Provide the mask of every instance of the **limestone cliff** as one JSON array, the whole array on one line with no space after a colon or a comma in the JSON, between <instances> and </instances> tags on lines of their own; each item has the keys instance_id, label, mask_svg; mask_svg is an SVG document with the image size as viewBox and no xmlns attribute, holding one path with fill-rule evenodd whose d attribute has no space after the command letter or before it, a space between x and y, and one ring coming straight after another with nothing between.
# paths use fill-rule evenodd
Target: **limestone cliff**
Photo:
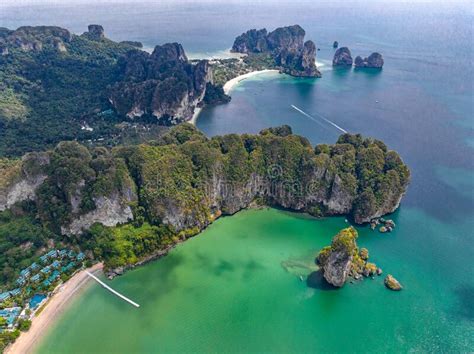
<instances>
[{"instance_id":1,"label":"limestone cliff","mask_svg":"<svg viewBox=\"0 0 474 354\"><path fill-rule=\"evenodd\" d=\"M342 287L345 283L349 276L357 280L363 276L367 277L382 274L382 270L373 263L368 262L369 256L368 250L364 248L359 249L356 240L358 236L357 232L353 227L349 227L340 231L332 240L331 245L323 248L319 253L316 259L316 262L322 270L325 280L330 284L336 287Z\"/></svg>"},{"instance_id":2,"label":"limestone cliff","mask_svg":"<svg viewBox=\"0 0 474 354\"><path fill-rule=\"evenodd\" d=\"M0 159L0 170L3 174L0 178L0 211L10 208L16 203L26 200L34 200L36 197L35 193L37 188L41 185L46 178L45 165L49 164L49 155L42 153L32 153L27 155L21 160L4 160Z\"/></svg>"},{"instance_id":3,"label":"limestone cliff","mask_svg":"<svg viewBox=\"0 0 474 354\"><path fill-rule=\"evenodd\" d=\"M111 89L110 100L117 112L130 118L139 117L144 115L153 116L162 123L172 125L190 119L195 109L204 99L207 84L212 82L212 72L207 61L203 60L193 63L189 62L181 45L177 43L170 43L155 47L151 55L143 51L137 50L130 51L119 63L122 79Z\"/></svg>"},{"instance_id":4,"label":"limestone cliff","mask_svg":"<svg viewBox=\"0 0 474 354\"><path fill-rule=\"evenodd\" d=\"M246 207L258 197L268 204L299 211L306 211L315 215L351 215L357 223L368 222L378 214L391 212L396 209L409 181L408 169L393 151L389 151L381 144L377 145L377 141L347 134L342 136L335 146L318 146L314 152L306 139L288 133L285 129L264 131L258 136L245 136L229 135L208 140L190 128L182 125L172 130L166 144L158 147L142 146L134 151L126 160L141 161L138 165L134 163L135 174L141 177L140 199L145 205L151 218L171 226L178 231L195 228L201 229L209 224L216 214L232 214ZM176 147L168 144L178 138L182 141ZM183 137L193 136L192 141L183 141ZM369 194L374 198L366 199L365 194ZM196 177L191 177L197 168Z\"/></svg>"},{"instance_id":5,"label":"limestone cliff","mask_svg":"<svg viewBox=\"0 0 474 354\"><path fill-rule=\"evenodd\" d=\"M64 142L48 153L30 155L21 162L0 166L4 175L11 175L7 182L3 182L0 197L2 209L9 208L15 203L27 199L35 200L39 217L45 226L64 234L78 234L97 223L110 226L128 222L135 217L132 207L141 207L147 221L155 225L165 225L175 232L198 232L220 215L231 215L248 206L257 199L268 205L308 212L314 215L350 215L359 224L396 209L409 181L409 171L395 152L388 150L382 142L348 134L342 135L336 145L319 145L314 149L305 138L293 135L289 127L266 129L258 135L240 135L232 134L208 139L190 124L183 124L172 129L153 145L144 145L118 148L112 151L102 148L88 149L74 142ZM16 191L28 185L21 193Z\"/></svg>"},{"instance_id":6,"label":"limestone cliff","mask_svg":"<svg viewBox=\"0 0 474 354\"><path fill-rule=\"evenodd\" d=\"M264 29L258 30L252 29L242 34L236 38L232 47L233 52L243 53L251 55L255 53L270 53L274 59L277 66L281 67L281 71L293 76L312 77L320 77L321 75L315 64L316 48L315 44L311 41L304 42L305 32L299 25L292 25L294 26L280 27L269 33Z\"/></svg>"},{"instance_id":7,"label":"limestone cliff","mask_svg":"<svg viewBox=\"0 0 474 354\"><path fill-rule=\"evenodd\" d=\"M332 64L334 65L332 66L352 66L353 62L353 60L349 48L345 47L340 47L342 48L337 49L334 55Z\"/></svg>"}]
</instances>

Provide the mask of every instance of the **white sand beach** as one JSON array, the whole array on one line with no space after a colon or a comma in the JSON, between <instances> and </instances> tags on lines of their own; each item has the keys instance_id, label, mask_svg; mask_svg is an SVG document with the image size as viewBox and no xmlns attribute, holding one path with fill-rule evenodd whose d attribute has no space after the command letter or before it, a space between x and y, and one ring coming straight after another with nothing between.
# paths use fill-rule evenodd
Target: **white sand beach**
<instances>
[{"instance_id":1,"label":"white sand beach","mask_svg":"<svg viewBox=\"0 0 474 354\"><path fill-rule=\"evenodd\" d=\"M271 69L267 69L265 70L255 71L244 74L236 77L228 81L223 85L223 89L225 94L229 94L232 89L242 81L247 79L251 77L266 73L270 73L271 72L276 73L280 72L277 70ZM197 119L199 115L202 110L202 108L196 108L192 118L188 122L194 125L196 124Z\"/></svg>"},{"instance_id":2,"label":"white sand beach","mask_svg":"<svg viewBox=\"0 0 474 354\"><path fill-rule=\"evenodd\" d=\"M45 335L48 329L57 319L63 312L67 306L78 292L91 278L86 274L86 270L81 270L65 283L58 287L55 292L46 304L44 309L36 316L33 317L31 327L28 331L21 334L13 344L6 348L5 354L22 354L31 353L38 343L40 338ZM103 264L99 263L87 269L91 273L97 272L103 268Z\"/></svg>"}]
</instances>

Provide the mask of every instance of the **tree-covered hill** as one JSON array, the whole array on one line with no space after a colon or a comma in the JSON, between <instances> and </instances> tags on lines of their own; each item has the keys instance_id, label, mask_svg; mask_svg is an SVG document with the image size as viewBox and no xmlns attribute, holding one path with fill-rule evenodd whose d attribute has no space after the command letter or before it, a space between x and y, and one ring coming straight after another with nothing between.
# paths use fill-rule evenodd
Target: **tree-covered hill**
<instances>
[{"instance_id":1,"label":"tree-covered hill","mask_svg":"<svg viewBox=\"0 0 474 354\"><path fill-rule=\"evenodd\" d=\"M344 133L335 145L319 145L313 148L305 138L293 134L288 126L267 129L256 135L229 135L207 138L192 125L182 124L171 129L153 143L119 147L108 149L101 147L87 148L76 142L63 142L48 152L28 154L21 160L4 160L0 166L0 191L0 216L4 223L3 230L13 230L9 233L0 231L0 247L5 244L13 254L24 246L24 237L32 237L32 254L48 239L77 243L105 262L108 268L124 266L136 262L200 231L221 215L232 214L255 203L282 207L318 216L333 215L349 215L357 224L366 222L396 210L409 182L409 171L396 152L389 150L383 142ZM21 262L13 256L3 260L5 269L4 279L9 280ZM24 235L14 235L20 230L15 224L35 220ZM34 239L35 231L39 239Z\"/></svg>"}]
</instances>

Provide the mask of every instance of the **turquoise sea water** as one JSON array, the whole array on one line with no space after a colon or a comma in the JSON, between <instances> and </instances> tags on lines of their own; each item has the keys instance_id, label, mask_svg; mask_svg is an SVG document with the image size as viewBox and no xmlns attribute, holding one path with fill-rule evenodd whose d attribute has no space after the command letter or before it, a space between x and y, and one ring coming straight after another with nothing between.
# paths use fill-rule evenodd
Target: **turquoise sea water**
<instances>
[{"instance_id":1,"label":"turquoise sea water","mask_svg":"<svg viewBox=\"0 0 474 354\"><path fill-rule=\"evenodd\" d=\"M401 293L391 293L383 287L381 278L348 285L339 291L328 290L318 282L309 287L297 277L310 271L293 266L288 273L282 265L310 264L317 249L327 244L336 231L346 225L342 217L318 220L274 210L248 211L218 221L199 236L178 247L168 257L135 270L110 283L143 306L138 311L94 285L90 286L50 332L40 349L40 353L59 352L269 352L362 351L381 352L453 352L474 350L474 222L472 6L468 3L324 2L227 2L164 2L159 4L47 6L0 8L0 26L11 27L28 24L57 24L81 33L90 22L102 23L110 37L117 40L142 40L147 47L169 41L180 41L191 56L207 56L230 47L234 37L249 28L301 24L320 49L317 59L324 64L322 79L297 79L282 75L268 74L244 81L232 91L232 103L204 109L197 124L208 136L231 132L256 132L271 125L290 124L295 132L309 138L312 143L335 142L340 132L318 117L322 116L349 131L381 139L400 153L412 171L412 182L400 208L393 216L399 227L392 233L385 236L360 227L360 244L369 248L373 261L400 280L405 287ZM333 54L332 43L335 39L351 48L354 57L379 50L385 57L383 71L332 70L329 64ZM313 116L313 120L294 110L292 104Z\"/></svg>"}]
</instances>

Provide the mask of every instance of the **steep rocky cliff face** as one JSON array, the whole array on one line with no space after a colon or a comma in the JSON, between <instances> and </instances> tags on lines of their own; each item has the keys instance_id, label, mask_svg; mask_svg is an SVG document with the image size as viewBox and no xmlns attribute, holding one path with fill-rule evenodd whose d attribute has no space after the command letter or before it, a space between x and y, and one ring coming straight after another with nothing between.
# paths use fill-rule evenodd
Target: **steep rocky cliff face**
<instances>
[{"instance_id":1,"label":"steep rocky cliff face","mask_svg":"<svg viewBox=\"0 0 474 354\"><path fill-rule=\"evenodd\" d=\"M312 41L308 41L304 42L305 32L298 24L293 26L281 27L276 29L268 34L266 29L257 30L253 29L246 32L236 38L231 51L248 54L270 52L275 60L276 64L281 67L282 71L293 76L312 77L320 77L321 75L317 69L315 64L316 46Z\"/></svg>"},{"instance_id":2,"label":"steep rocky cliff face","mask_svg":"<svg viewBox=\"0 0 474 354\"><path fill-rule=\"evenodd\" d=\"M179 231L192 228L201 229L211 222L215 214L232 214L246 207L256 198L260 198L268 204L319 215L352 215L357 223L367 222L379 214L391 212L396 209L409 181L409 171L395 152L387 150L383 143L349 134L341 136L337 144L332 146L318 146L314 151L306 139L290 134L285 134L286 130L267 130L256 136L229 135L208 140L190 128L180 126L171 131L166 145L153 147L144 145L136 149L125 160L142 162L132 164L133 175L140 175L140 197L153 221L163 222ZM168 142L177 143L177 136L181 140L176 147ZM183 142L185 135L189 139Z\"/></svg>"},{"instance_id":3,"label":"steep rocky cliff face","mask_svg":"<svg viewBox=\"0 0 474 354\"><path fill-rule=\"evenodd\" d=\"M106 149L97 149L90 153L85 147L73 142L65 142L60 144L52 151L45 153L34 153L26 155L21 161L0 164L0 169L5 176L0 186L0 211L10 208L17 203L27 200L35 201L39 217L45 225L54 231L66 234L79 234L96 222L109 226L114 226L120 223L125 223L133 219L131 204L137 201L136 188L123 161L113 158Z\"/></svg>"},{"instance_id":4,"label":"steep rocky cliff face","mask_svg":"<svg viewBox=\"0 0 474 354\"><path fill-rule=\"evenodd\" d=\"M382 68L384 64L384 61L382 56L380 53L374 52L369 57L363 58L361 56L357 56L354 63L356 68Z\"/></svg>"},{"instance_id":5,"label":"steep rocky cliff face","mask_svg":"<svg viewBox=\"0 0 474 354\"><path fill-rule=\"evenodd\" d=\"M409 182L409 172L396 152L389 151L382 142L348 134L342 135L336 145L318 145L314 150L306 139L292 134L289 127L265 130L259 135L228 135L207 139L192 126L185 124L172 129L157 146L144 145L117 149L113 154L102 148L90 151L76 143L62 143L50 153L30 155L20 164L2 168L12 176L3 184L1 198L3 210L24 199L36 199L39 215L44 223L65 233L79 233L96 222L109 226L126 222L132 218L131 204L139 200L151 223L168 225L178 232L190 229L200 230L209 224L217 215L232 214L246 207L257 198L268 204L318 215L351 215L357 223L368 222L374 218L393 211L397 208ZM34 168L35 173L27 172L26 166L40 166Z\"/></svg>"},{"instance_id":6,"label":"steep rocky cliff face","mask_svg":"<svg viewBox=\"0 0 474 354\"><path fill-rule=\"evenodd\" d=\"M170 43L160 46L156 46L152 54L137 50L131 51L118 63L123 77L111 90L110 101L118 112L131 118L147 115L153 116L164 124L173 124L190 119L194 113L194 109L202 102L206 92L206 85L212 82L212 72L206 60L199 61L195 64L189 62L181 45L177 43Z\"/></svg>"},{"instance_id":7,"label":"steep rocky cliff face","mask_svg":"<svg viewBox=\"0 0 474 354\"><path fill-rule=\"evenodd\" d=\"M132 263L156 250L169 249L170 245L197 233L221 215L231 215L255 202L306 212L316 216L331 215L347 215L359 224L396 209L409 181L409 172L396 152L389 150L381 141L363 138L359 135L343 134L335 145L318 145L314 149L305 138L293 134L288 126L266 129L258 135L229 135L207 138L192 125L183 123L171 129L152 145L123 146L110 150L103 148L86 148L76 142L62 142L54 149L45 153L29 154L22 160L1 160L0 165L0 210L12 208L40 221L42 227L57 234L76 235L85 234L85 246L95 249L99 243L102 257L112 257L114 266ZM338 254L331 257L331 264L343 265L341 273L327 272L334 277L340 277L347 273L345 263L352 260L348 254ZM110 246L125 252L132 246L133 253L110 253ZM144 242L153 246L143 248Z\"/></svg>"},{"instance_id":8,"label":"steep rocky cliff face","mask_svg":"<svg viewBox=\"0 0 474 354\"><path fill-rule=\"evenodd\" d=\"M42 153L32 153L27 155L21 160L0 160L0 170L2 173L2 177L0 177L0 212L11 207L16 203L26 200L35 200L36 196L35 191L43 182L46 178L45 166L49 165L49 158L48 154Z\"/></svg>"},{"instance_id":9,"label":"steep rocky cliff face","mask_svg":"<svg viewBox=\"0 0 474 354\"><path fill-rule=\"evenodd\" d=\"M331 245L323 248L317 256L316 261L323 273L325 280L330 284L336 287L342 287L345 283L349 276L357 280L362 278L363 276L367 277L382 274L382 270L373 263L368 262L369 256L369 251L365 248L359 249L356 242L358 235L357 231L353 227L349 227L340 231L332 240Z\"/></svg>"}]
</instances>

